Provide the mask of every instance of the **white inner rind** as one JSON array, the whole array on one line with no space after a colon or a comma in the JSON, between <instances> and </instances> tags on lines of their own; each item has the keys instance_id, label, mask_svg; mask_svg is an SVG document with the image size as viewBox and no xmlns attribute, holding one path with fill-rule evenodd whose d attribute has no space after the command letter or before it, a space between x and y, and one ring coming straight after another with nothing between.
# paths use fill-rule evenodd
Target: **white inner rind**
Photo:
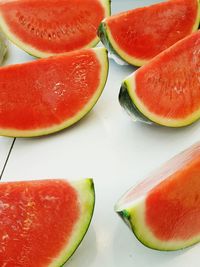
<instances>
[{"instance_id":1,"label":"white inner rind","mask_svg":"<svg viewBox=\"0 0 200 267\"><path fill-rule=\"evenodd\" d=\"M78 195L78 198L80 206L80 216L78 221L75 225L73 229L73 232L66 246L60 253L57 258L53 259L52 258L52 263L47 267L55 267L62 266L69 258L74 252L82 240L89 226L93 213L95 201L95 195L93 187L93 183L91 179L84 179L86 180L71 183L72 186L76 191Z\"/></svg>"},{"instance_id":2,"label":"white inner rind","mask_svg":"<svg viewBox=\"0 0 200 267\"><path fill-rule=\"evenodd\" d=\"M33 137L38 136L45 135L59 131L72 125L78 121L88 113L96 103L100 96L105 86L107 80L108 72L109 64L108 66L108 61L107 50L104 48L93 48L95 49L91 49L91 51L93 50L100 63L100 70L99 85L94 95L84 107L84 108L75 114L72 118L68 119L60 124L51 126L46 128L34 130L26 130L6 129L0 128L0 135L4 136L17 137Z\"/></svg>"},{"instance_id":3,"label":"white inner rind","mask_svg":"<svg viewBox=\"0 0 200 267\"><path fill-rule=\"evenodd\" d=\"M105 17L107 17L111 15L111 4L110 6L111 0L99 0L99 1L103 6L105 10Z\"/></svg>"},{"instance_id":4,"label":"white inner rind","mask_svg":"<svg viewBox=\"0 0 200 267\"><path fill-rule=\"evenodd\" d=\"M1 29L10 41L25 51L29 54L39 58L43 58L55 55L57 53L50 53L39 50L36 48L27 43L23 42L18 36L14 34L7 24L3 14L0 9L0 27ZM102 5L104 8L105 13L105 17L109 16L110 14L110 5L109 0L99 0L99 1ZM97 35L91 42L82 47L83 48L89 48L94 47L98 44L99 40L99 38Z\"/></svg>"},{"instance_id":5,"label":"white inner rind","mask_svg":"<svg viewBox=\"0 0 200 267\"><path fill-rule=\"evenodd\" d=\"M120 48L120 47L116 42L113 37L109 27L106 23L106 19L104 19L102 23L105 28L108 38L109 41L113 48L121 58L130 64L136 66L140 67L148 62L148 60L144 60L136 58L130 55Z\"/></svg>"},{"instance_id":6,"label":"white inner rind","mask_svg":"<svg viewBox=\"0 0 200 267\"><path fill-rule=\"evenodd\" d=\"M115 211L119 213L129 225L136 236L143 244L151 248L162 250L175 250L183 248L191 245L199 241L200 241L200 228L199 230L199 234L188 239L183 240L179 239L166 240L162 240L155 236L151 227L147 224L146 219L146 200L150 192L166 179L171 178L178 172L186 170L188 165L196 160L200 158L200 142L194 143L194 145L178 154L165 163L158 169L150 174L147 178L126 192L118 202L115 207ZM171 225L169 221L169 229L174 229L174 234L176 231L176 225ZM158 208L161 202L157 201L157 206ZM181 188L177 188L178 190Z\"/></svg>"},{"instance_id":7,"label":"white inner rind","mask_svg":"<svg viewBox=\"0 0 200 267\"><path fill-rule=\"evenodd\" d=\"M137 57L132 56L124 51L117 43L112 35L111 31L107 23L106 24L107 19L105 18L102 23L103 23L104 26L108 37L108 39L113 48L120 57L130 64L136 66L140 67L141 66L145 65L150 60L135 58ZM198 27L199 27L200 15L200 4L199 0L197 0L198 6L197 14L195 22L191 31L191 33L197 31Z\"/></svg>"},{"instance_id":8,"label":"white inner rind","mask_svg":"<svg viewBox=\"0 0 200 267\"><path fill-rule=\"evenodd\" d=\"M133 202L127 203L125 209L122 202L119 202L116 206L116 212L123 212L129 215L124 219L128 220L131 226L133 232L137 238L141 242L146 246L157 250L176 250L184 248L194 244L200 241L200 233L196 236L186 240L177 239L171 240L162 240L157 238L146 223L146 219L145 216L146 212L145 207L146 207L145 202L146 198L145 196L139 199L138 199Z\"/></svg>"},{"instance_id":9,"label":"white inner rind","mask_svg":"<svg viewBox=\"0 0 200 267\"><path fill-rule=\"evenodd\" d=\"M125 81L127 85L127 89L131 98L133 102L140 112L152 121L161 125L172 127L180 127L188 125L197 120L200 116L200 110L198 110L190 115L186 117L183 119L179 119L167 118L163 116L159 116L149 110L138 97L136 93L136 88L135 77L135 73L133 76L129 78Z\"/></svg>"},{"instance_id":10,"label":"white inner rind","mask_svg":"<svg viewBox=\"0 0 200 267\"><path fill-rule=\"evenodd\" d=\"M141 113L152 121L156 123L164 126L173 127L181 127L186 126L192 123L198 119L199 119L200 115L200 108L186 117L185 118L175 119L163 116L162 115L160 116L150 111L147 106L144 105L144 104L137 95L136 92L136 80L137 70L136 72L125 79L124 82L125 85L129 95L134 104ZM165 51L158 55L154 60L159 60L159 58L163 56L162 55L174 47L172 46ZM188 38L189 37L186 37L175 44L174 46L182 42Z\"/></svg>"}]
</instances>

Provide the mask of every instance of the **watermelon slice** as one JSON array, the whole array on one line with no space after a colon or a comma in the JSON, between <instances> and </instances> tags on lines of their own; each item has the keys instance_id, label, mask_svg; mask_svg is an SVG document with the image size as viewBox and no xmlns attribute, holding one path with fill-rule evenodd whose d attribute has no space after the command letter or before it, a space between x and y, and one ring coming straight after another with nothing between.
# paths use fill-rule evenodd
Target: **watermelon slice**
<instances>
[{"instance_id":1,"label":"watermelon slice","mask_svg":"<svg viewBox=\"0 0 200 267\"><path fill-rule=\"evenodd\" d=\"M147 179L126 193L116 205L116 211L131 228L138 239L145 245L151 248L159 250L175 250L184 248L200 241L200 154L200 143L198 143L175 157L169 161L156 172Z\"/></svg>"},{"instance_id":2,"label":"watermelon slice","mask_svg":"<svg viewBox=\"0 0 200 267\"><path fill-rule=\"evenodd\" d=\"M142 121L147 122L151 121L161 125L172 127L179 127L188 125L200 118L200 36L200 31L199 31L178 42L170 48L163 52L146 65L139 69L132 75L127 78L123 83L120 91L119 100L121 104L128 112L128 113Z\"/></svg>"},{"instance_id":3,"label":"watermelon slice","mask_svg":"<svg viewBox=\"0 0 200 267\"><path fill-rule=\"evenodd\" d=\"M100 96L105 85L108 73L108 62L107 51L103 48L96 48L76 51L61 55L23 64L7 66L0 69L0 135L19 137L29 137L49 134L65 128L75 123L88 113L95 104Z\"/></svg>"},{"instance_id":4,"label":"watermelon slice","mask_svg":"<svg viewBox=\"0 0 200 267\"><path fill-rule=\"evenodd\" d=\"M39 57L46 57L54 54L67 52L79 49L93 47L98 43L99 39L96 32L101 21L110 14L110 4L109 0L11 0L7 1L1 1L0 6L0 27L9 39L18 46L30 54Z\"/></svg>"},{"instance_id":5,"label":"watermelon slice","mask_svg":"<svg viewBox=\"0 0 200 267\"><path fill-rule=\"evenodd\" d=\"M198 29L200 16L199 0L171 0L169 1L152 5L152 6L140 8L125 12L104 19L99 28L99 35L101 40L108 49L117 54L128 63L138 66L142 66L154 57L175 43Z\"/></svg>"},{"instance_id":6,"label":"watermelon slice","mask_svg":"<svg viewBox=\"0 0 200 267\"><path fill-rule=\"evenodd\" d=\"M10 182L0 183L0 265L8 267L60 267L65 263L74 252L82 240L89 226L93 213L95 197L93 183L91 179L87 179L82 181L70 183L64 180L47 180L19 182Z\"/></svg>"}]
</instances>

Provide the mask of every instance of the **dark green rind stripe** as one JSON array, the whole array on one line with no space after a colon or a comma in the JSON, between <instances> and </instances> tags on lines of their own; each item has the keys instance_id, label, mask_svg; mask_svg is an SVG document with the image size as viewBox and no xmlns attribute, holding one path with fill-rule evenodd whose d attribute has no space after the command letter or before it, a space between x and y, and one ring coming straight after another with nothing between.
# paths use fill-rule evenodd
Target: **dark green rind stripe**
<instances>
[{"instance_id":1,"label":"dark green rind stripe","mask_svg":"<svg viewBox=\"0 0 200 267\"><path fill-rule=\"evenodd\" d=\"M123 210L121 211L117 211L117 213L130 229L139 242L143 244L145 246L151 249L158 250L156 249L151 247L151 244L145 241L137 235L137 231L135 226L132 224L132 220L131 215L127 210Z\"/></svg>"},{"instance_id":2,"label":"dark green rind stripe","mask_svg":"<svg viewBox=\"0 0 200 267\"><path fill-rule=\"evenodd\" d=\"M110 17L112 13L112 11L111 6L112 0L108 0L109 12Z\"/></svg>"},{"instance_id":3,"label":"dark green rind stripe","mask_svg":"<svg viewBox=\"0 0 200 267\"><path fill-rule=\"evenodd\" d=\"M120 217L126 224L131 230L132 228L132 227L130 223L130 215L128 211L127 210L123 210L121 211L117 211L117 213Z\"/></svg>"},{"instance_id":4,"label":"dark green rind stripe","mask_svg":"<svg viewBox=\"0 0 200 267\"><path fill-rule=\"evenodd\" d=\"M103 22L101 22L100 26L99 26L97 34L101 41L104 45L108 51L112 51L112 53L114 49L109 41L106 29L106 24Z\"/></svg>"},{"instance_id":5,"label":"dark green rind stripe","mask_svg":"<svg viewBox=\"0 0 200 267\"><path fill-rule=\"evenodd\" d=\"M121 210L123 211L117 211L117 213L126 224L132 232L138 241L144 245L145 246L151 249L158 250L152 247L151 248L151 244L143 240L141 236L140 238L138 234L137 236L137 230L134 224L132 224L132 217L130 213L126 210Z\"/></svg>"},{"instance_id":6,"label":"dark green rind stripe","mask_svg":"<svg viewBox=\"0 0 200 267\"><path fill-rule=\"evenodd\" d=\"M100 27L99 25L98 31L97 33L101 41L109 52L111 53L109 54L113 54L119 59L126 63L127 63L117 52L113 47L109 39L107 32L107 26L105 22L103 22L105 21L101 22Z\"/></svg>"},{"instance_id":7,"label":"dark green rind stripe","mask_svg":"<svg viewBox=\"0 0 200 267\"><path fill-rule=\"evenodd\" d=\"M126 111L133 120L136 121L138 120L143 122L147 124L148 124L155 123L149 119L139 111L135 104L132 100L129 94L127 89L128 85L127 86L126 82L123 82L123 83L120 90L119 96L119 100L120 104Z\"/></svg>"},{"instance_id":8,"label":"dark green rind stripe","mask_svg":"<svg viewBox=\"0 0 200 267\"><path fill-rule=\"evenodd\" d=\"M127 211L127 210L123 210L121 211L117 211L117 213L126 224L132 232L139 242L143 244L143 245L152 249L153 249L150 244L149 244L140 238L139 237L137 234L136 228L135 227L132 223L132 218L130 212Z\"/></svg>"},{"instance_id":9,"label":"dark green rind stripe","mask_svg":"<svg viewBox=\"0 0 200 267\"><path fill-rule=\"evenodd\" d=\"M151 242L148 242L142 238L142 237L138 235L136 226L133 224L132 223L132 217L130 213L126 210L121 210L123 211L117 211L117 213L128 226L138 241L144 245L145 246L153 250L162 251L171 251L169 250L159 249L154 247L152 243L151 245Z\"/></svg>"}]
</instances>

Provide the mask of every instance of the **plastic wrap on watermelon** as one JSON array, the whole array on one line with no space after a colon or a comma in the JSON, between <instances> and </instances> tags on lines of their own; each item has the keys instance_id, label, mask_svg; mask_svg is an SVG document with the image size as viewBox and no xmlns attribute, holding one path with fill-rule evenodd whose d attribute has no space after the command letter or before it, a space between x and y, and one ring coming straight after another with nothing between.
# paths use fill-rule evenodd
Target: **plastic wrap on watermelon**
<instances>
[{"instance_id":1,"label":"plastic wrap on watermelon","mask_svg":"<svg viewBox=\"0 0 200 267\"><path fill-rule=\"evenodd\" d=\"M130 64L127 63L115 54L113 53L115 52L110 51L109 50L108 55L109 58L114 60L118 65L125 66Z\"/></svg>"},{"instance_id":2,"label":"plastic wrap on watermelon","mask_svg":"<svg viewBox=\"0 0 200 267\"><path fill-rule=\"evenodd\" d=\"M136 122L142 122L146 124L152 125L155 124L155 123L146 118L138 109L131 100L129 96L125 86L123 82L122 84L119 96L119 101L121 105L129 115L135 123Z\"/></svg>"},{"instance_id":3,"label":"plastic wrap on watermelon","mask_svg":"<svg viewBox=\"0 0 200 267\"><path fill-rule=\"evenodd\" d=\"M122 84L119 96L119 100L121 105L128 113L132 117L139 117L140 120L147 123L149 121L159 125L176 128L189 125L200 119L199 110L200 112L200 94L199 90L200 64L200 30L183 39L161 53L144 66L138 69L126 78L124 80Z\"/></svg>"},{"instance_id":4,"label":"plastic wrap on watermelon","mask_svg":"<svg viewBox=\"0 0 200 267\"><path fill-rule=\"evenodd\" d=\"M108 42L107 34L103 25L103 23L101 23L98 30L98 35L101 40L101 41L108 51L108 56L111 60L112 59L118 64L122 66L124 65L126 65L124 66L129 65L128 63L123 60L120 56L118 56L114 50L114 49L109 41Z\"/></svg>"}]
</instances>

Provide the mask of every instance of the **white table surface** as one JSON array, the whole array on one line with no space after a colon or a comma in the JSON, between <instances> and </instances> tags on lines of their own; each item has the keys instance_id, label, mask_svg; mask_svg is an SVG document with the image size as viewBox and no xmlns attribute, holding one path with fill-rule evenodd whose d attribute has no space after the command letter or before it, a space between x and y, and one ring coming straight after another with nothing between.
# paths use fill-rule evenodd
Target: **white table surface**
<instances>
[{"instance_id":1,"label":"white table surface","mask_svg":"<svg viewBox=\"0 0 200 267\"><path fill-rule=\"evenodd\" d=\"M147 267L151 266L158 267L199 267L199 261L200 245L176 252L160 252L149 249L140 244L122 221L114 212L113 208L115 203L128 188L140 181L151 171L169 158L200 139L200 121L184 129L168 129L163 127L143 125L139 123L135 123L127 116L118 103L118 97L121 81L135 69L129 66L119 66L111 59L109 78L104 93L91 113L79 123L72 127L59 133L46 137L30 139L17 139L13 148L3 176L3 181L10 181L24 179L59 178L67 178L73 180L93 176L96 189L96 207L92 223L88 232L80 247L65 266L72 267L133 267ZM153 1L131 0L127 1L113 0L113 12L157 2ZM9 54L17 61L26 61L32 58L13 46Z\"/></svg>"},{"instance_id":2,"label":"white table surface","mask_svg":"<svg viewBox=\"0 0 200 267\"><path fill-rule=\"evenodd\" d=\"M4 169L4 166L6 162L7 158L9 154L10 149L12 145L13 139L11 138L0 137L0 177L1 177L3 169Z\"/></svg>"}]
</instances>

